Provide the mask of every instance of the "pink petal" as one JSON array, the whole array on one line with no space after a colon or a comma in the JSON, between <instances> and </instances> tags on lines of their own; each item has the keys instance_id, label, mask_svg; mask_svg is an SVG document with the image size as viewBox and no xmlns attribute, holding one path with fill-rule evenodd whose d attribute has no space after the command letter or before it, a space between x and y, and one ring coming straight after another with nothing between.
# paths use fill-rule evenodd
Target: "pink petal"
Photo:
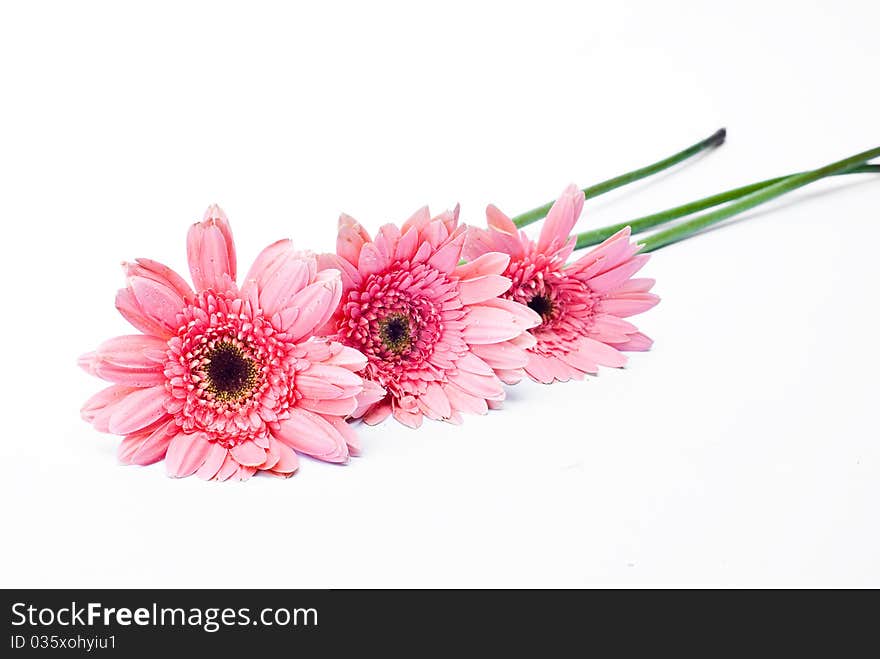
<instances>
[{"instance_id":1,"label":"pink petal","mask_svg":"<svg viewBox=\"0 0 880 659\"><path fill-rule=\"evenodd\" d=\"M629 317L644 312L657 305L660 300L659 296L650 293L636 294L632 294L632 297L617 297L617 289L613 297L604 299L597 304L597 309L602 312L620 317Z\"/></svg>"},{"instance_id":2,"label":"pink petal","mask_svg":"<svg viewBox=\"0 0 880 659\"><path fill-rule=\"evenodd\" d=\"M273 448L279 452L279 460L272 466L272 471L279 474L289 475L295 472L299 467L299 459L295 451L280 441L275 441Z\"/></svg>"},{"instance_id":3,"label":"pink petal","mask_svg":"<svg viewBox=\"0 0 880 659\"><path fill-rule=\"evenodd\" d=\"M164 365L168 348L167 342L157 337L139 334L137 335L126 335L113 338L101 344L96 351L100 359L122 366L145 368L158 364Z\"/></svg>"},{"instance_id":4,"label":"pink petal","mask_svg":"<svg viewBox=\"0 0 880 659\"><path fill-rule=\"evenodd\" d=\"M598 245L588 251L575 262L582 268L596 262L604 262L606 270L617 266L637 251L638 247L630 244L631 227L625 227Z\"/></svg>"},{"instance_id":5,"label":"pink petal","mask_svg":"<svg viewBox=\"0 0 880 659\"><path fill-rule=\"evenodd\" d=\"M213 442L202 466L195 472L198 477L204 480L209 480L214 479L223 465L227 458L229 451L217 442Z\"/></svg>"},{"instance_id":6,"label":"pink petal","mask_svg":"<svg viewBox=\"0 0 880 659\"><path fill-rule=\"evenodd\" d=\"M167 379L159 365L155 365L151 368L139 369L118 366L114 364L97 361L94 365L93 374L107 381L141 388L164 384Z\"/></svg>"},{"instance_id":7,"label":"pink petal","mask_svg":"<svg viewBox=\"0 0 880 659\"><path fill-rule=\"evenodd\" d=\"M426 386L426 391L419 396L418 399L420 408L431 416L436 419L444 419L450 417L452 413L452 409L449 399L441 386L436 383L431 383Z\"/></svg>"},{"instance_id":8,"label":"pink petal","mask_svg":"<svg viewBox=\"0 0 880 659\"><path fill-rule=\"evenodd\" d=\"M470 262L458 266L454 272L455 276L462 280L473 279L489 275L500 275L504 273L510 261L510 256L499 252L490 252L483 254Z\"/></svg>"},{"instance_id":9,"label":"pink petal","mask_svg":"<svg viewBox=\"0 0 880 659\"><path fill-rule=\"evenodd\" d=\"M357 265L362 247L365 243L370 241L369 235L361 225L353 218L343 213L339 218L336 251L338 255L353 265Z\"/></svg>"},{"instance_id":10,"label":"pink petal","mask_svg":"<svg viewBox=\"0 0 880 659\"><path fill-rule=\"evenodd\" d=\"M252 441L246 441L230 449L230 453L237 462L242 465L255 467L263 464L266 460L266 450L262 448Z\"/></svg>"},{"instance_id":11,"label":"pink petal","mask_svg":"<svg viewBox=\"0 0 880 659\"><path fill-rule=\"evenodd\" d=\"M468 352L461 356L455 363L456 369L464 370L475 374L493 377L493 370L489 365L474 353Z\"/></svg>"},{"instance_id":12,"label":"pink petal","mask_svg":"<svg viewBox=\"0 0 880 659\"><path fill-rule=\"evenodd\" d=\"M164 384L144 389L139 389L128 394L123 400L116 404L108 423L109 431L114 434L125 435L141 430L166 415L166 411L164 405L168 397Z\"/></svg>"},{"instance_id":13,"label":"pink petal","mask_svg":"<svg viewBox=\"0 0 880 659\"><path fill-rule=\"evenodd\" d=\"M440 221L445 227L450 236L457 228L460 212L460 204L457 204L453 209L445 211L434 217L434 221Z\"/></svg>"},{"instance_id":14,"label":"pink petal","mask_svg":"<svg viewBox=\"0 0 880 659\"><path fill-rule=\"evenodd\" d=\"M524 368L520 368L516 369L496 369L495 374L504 384L511 385L517 384L526 376Z\"/></svg>"},{"instance_id":15,"label":"pink petal","mask_svg":"<svg viewBox=\"0 0 880 659\"><path fill-rule=\"evenodd\" d=\"M187 282L174 270L156 261L140 258L133 263L122 263L127 277L138 276L154 280L156 283L172 289L178 293L187 303L194 299L194 292Z\"/></svg>"},{"instance_id":16,"label":"pink petal","mask_svg":"<svg viewBox=\"0 0 880 659\"><path fill-rule=\"evenodd\" d=\"M582 371L584 369L578 370L566 364L557 358L553 357L546 357L535 353L531 353L529 362L525 368L528 375L535 381L545 384L549 384L555 381L563 382L575 378L583 378Z\"/></svg>"},{"instance_id":17,"label":"pink petal","mask_svg":"<svg viewBox=\"0 0 880 659\"><path fill-rule=\"evenodd\" d=\"M205 462L212 445L204 433L186 433L182 432L173 437L168 447L165 462L168 475L172 477L182 478L195 473Z\"/></svg>"},{"instance_id":18,"label":"pink petal","mask_svg":"<svg viewBox=\"0 0 880 659\"><path fill-rule=\"evenodd\" d=\"M297 390L306 398L323 399L330 399L347 398L355 396L363 390L363 381L361 377L347 369L331 365L319 363L313 363L306 369L297 373L295 385Z\"/></svg>"},{"instance_id":19,"label":"pink petal","mask_svg":"<svg viewBox=\"0 0 880 659\"><path fill-rule=\"evenodd\" d=\"M388 224L381 226L373 243L385 262L390 263L395 260L397 245L401 235L400 229L393 224Z\"/></svg>"},{"instance_id":20,"label":"pink petal","mask_svg":"<svg viewBox=\"0 0 880 659\"><path fill-rule=\"evenodd\" d=\"M133 326L137 329L147 334L167 339L174 335L174 331L162 323L150 317L143 311L133 293L129 288L125 288L118 291L116 296L115 305L120 314Z\"/></svg>"},{"instance_id":21,"label":"pink petal","mask_svg":"<svg viewBox=\"0 0 880 659\"><path fill-rule=\"evenodd\" d=\"M648 293L655 284L655 280L651 278L633 278L624 283L615 291L615 295L639 293Z\"/></svg>"},{"instance_id":22,"label":"pink petal","mask_svg":"<svg viewBox=\"0 0 880 659\"><path fill-rule=\"evenodd\" d=\"M401 228L402 235L406 233L411 229L415 229L421 231L431 220L430 212L427 206L423 206L414 213L409 219L405 221Z\"/></svg>"},{"instance_id":23,"label":"pink petal","mask_svg":"<svg viewBox=\"0 0 880 659\"><path fill-rule=\"evenodd\" d=\"M360 253L358 263L358 270L363 278L366 278L373 274L376 274L385 270L390 265L386 257L382 255L373 243L366 243L363 247Z\"/></svg>"},{"instance_id":24,"label":"pink petal","mask_svg":"<svg viewBox=\"0 0 880 659\"><path fill-rule=\"evenodd\" d=\"M558 357L558 358L573 367L582 372L592 374L597 374L599 369L597 363L593 356L577 348Z\"/></svg>"},{"instance_id":25,"label":"pink petal","mask_svg":"<svg viewBox=\"0 0 880 659\"><path fill-rule=\"evenodd\" d=\"M517 232L516 228L510 220L494 206L488 206L487 211L488 231L474 229L469 231L470 252L501 252L509 255L515 259L521 259L525 254L525 248L532 244L524 235Z\"/></svg>"},{"instance_id":26,"label":"pink petal","mask_svg":"<svg viewBox=\"0 0 880 659\"><path fill-rule=\"evenodd\" d=\"M191 275L197 291L213 290L222 293L228 290L230 281L234 283L236 276L236 255L230 227L226 216L217 205L208 208L203 221L195 224L190 228L187 238L187 254Z\"/></svg>"},{"instance_id":27,"label":"pink petal","mask_svg":"<svg viewBox=\"0 0 880 659\"><path fill-rule=\"evenodd\" d=\"M354 418L358 418L362 415L364 423L371 425L377 425L385 421L392 412L392 406L389 400L385 399L362 411L360 408L353 415Z\"/></svg>"},{"instance_id":28,"label":"pink petal","mask_svg":"<svg viewBox=\"0 0 880 659\"><path fill-rule=\"evenodd\" d=\"M281 266L288 255L294 253L292 242L288 239L282 239L271 244L262 250L255 260L245 277L246 282L251 280L260 281L268 280Z\"/></svg>"},{"instance_id":29,"label":"pink petal","mask_svg":"<svg viewBox=\"0 0 880 659\"><path fill-rule=\"evenodd\" d=\"M317 413L345 417L354 413L358 407L358 403L356 397L348 397L336 399L314 399L304 398L298 401L297 405L302 408Z\"/></svg>"},{"instance_id":30,"label":"pink petal","mask_svg":"<svg viewBox=\"0 0 880 659\"><path fill-rule=\"evenodd\" d=\"M635 333L637 329L633 324L623 319L613 315L601 313L593 316L593 323L587 333L591 338L604 343L620 343L628 340L628 335Z\"/></svg>"},{"instance_id":31,"label":"pink petal","mask_svg":"<svg viewBox=\"0 0 880 659\"><path fill-rule=\"evenodd\" d=\"M422 411L410 412L402 409L402 408L397 407L393 409L393 414L394 418L404 425L413 429L417 429L421 426L423 418Z\"/></svg>"},{"instance_id":32,"label":"pink petal","mask_svg":"<svg viewBox=\"0 0 880 659\"><path fill-rule=\"evenodd\" d=\"M489 307L506 311L514 317L516 323L524 330L531 329L540 325L542 322L541 316L527 306L518 302L503 298L492 298L479 304L480 307Z\"/></svg>"},{"instance_id":33,"label":"pink petal","mask_svg":"<svg viewBox=\"0 0 880 659\"><path fill-rule=\"evenodd\" d=\"M583 337L579 343L579 354L584 355L593 360L600 365L612 367L621 367L625 365L628 358L613 347L587 337Z\"/></svg>"},{"instance_id":34,"label":"pink petal","mask_svg":"<svg viewBox=\"0 0 880 659\"><path fill-rule=\"evenodd\" d=\"M165 333L161 335L164 339L177 332L178 327L177 316L184 308L186 302L175 290L150 279L135 276L129 278L129 288L136 301L141 313L164 329Z\"/></svg>"},{"instance_id":35,"label":"pink petal","mask_svg":"<svg viewBox=\"0 0 880 659\"><path fill-rule=\"evenodd\" d=\"M506 277L498 275L488 275L484 276L460 281L459 286L461 303L465 305L479 303L499 296L504 293L510 288L511 280Z\"/></svg>"},{"instance_id":36,"label":"pink petal","mask_svg":"<svg viewBox=\"0 0 880 659\"><path fill-rule=\"evenodd\" d=\"M113 385L100 391L87 400L81 409L81 415L84 420L92 424L95 429L101 432L110 432L109 421L119 404L123 403L128 395L138 390L134 387L119 385Z\"/></svg>"},{"instance_id":37,"label":"pink petal","mask_svg":"<svg viewBox=\"0 0 880 659\"><path fill-rule=\"evenodd\" d=\"M571 183L563 192L552 207L543 223L537 246L539 252L548 253L565 245L574 226L581 213L584 202L584 193Z\"/></svg>"},{"instance_id":38,"label":"pink petal","mask_svg":"<svg viewBox=\"0 0 880 659\"><path fill-rule=\"evenodd\" d=\"M223 464L216 474L213 478L218 481L225 481L237 476L242 468L239 464L231 455L227 454Z\"/></svg>"},{"instance_id":39,"label":"pink petal","mask_svg":"<svg viewBox=\"0 0 880 659\"><path fill-rule=\"evenodd\" d=\"M324 415L323 418L335 428L340 435L344 438L351 456L359 456L361 453L361 443L360 438L352 426L344 420L336 416L328 416Z\"/></svg>"},{"instance_id":40,"label":"pink petal","mask_svg":"<svg viewBox=\"0 0 880 659\"><path fill-rule=\"evenodd\" d=\"M314 258L307 258L290 250L281 256L271 270L264 271L261 276L255 278L259 291L259 302L264 314L271 317L289 307L295 307L294 300L299 293L304 290L313 279L317 269L317 264Z\"/></svg>"},{"instance_id":41,"label":"pink petal","mask_svg":"<svg viewBox=\"0 0 880 659\"><path fill-rule=\"evenodd\" d=\"M606 293L616 289L641 269L650 258L650 254L642 254L636 256L620 265L598 276L591 278L588 283L591 289L599 293Z\"/></svg>"},{"instance_id":42,"label":"pink petal","mask_svg":"<svg viewBox=\"0 0 880 659\"><path fill-rule=\"evenodd\" d=\"M101 344L96 352L83 355L80 359L80 366L92 374L115 383L136 387L148 387L164 383L166 378L163 372L166 351L168 347L165 341L156 337L141 335L128 335L114 338Z\"/></svg>"},{"instance_id":43,"label":"pink petal","mask_svg":"<svg viewBox=\"0 0 880 659\"><path fill-rule=\"evenodd\" d=\"M299 310L297 318L290 325L283 328L292 340L298 340L310 334L332 314L341 296L341 282L337 276L328 281L318 281L305 287L290 299L290 307ZM330 273L334 271L322 271Z\"/></svg>"},{"instance_id":44,"label":"pink petal","mask_svg":"<svg viewBox=\"0 0 880 659\"><path fill-rule=\"evenodd\" d=\"M525 350L511 342L507 341L494 344L472 345L471 348L472 352L479 357L494 369L518 369L524 367L528 361L528 354Z\"/></svg>"},{"instance_id":45,"label":"pink petal","mask_svg":"<svg viewBox=\"0 0 880 659\"><path fill-rule=\"evenodd\" d=\"M462 233L437 250L428 260L428 264L438 270L444 273L451 273L456 267L460 260L466 234Z\"/></svg>"},{"instance_id":46,"label":"pink petal","mask_svg":"<svg viewBox=\"0 0 880 659\"><path fill-rule=\"evenodd\" d=\"M466 393L457 387L449 386L445 388L445 392L453 410L474 414L482 415L488 412L487 402L484 398Z\"/></svg>"},{"instance_id":47,"label":"pink petal","mask_svg":"<svg viewBox=\"0 0 880 659\"><path fill-rule=\"evenodd\" d=\"M140 447L131 457L131 463L136 464L145 465L154 463L164 458L171 440L177 432L178 426L173 418L169 418L167 422L156 428L144 441Z\"/></svg>"},{"instance_id":48,"label":"pink petal","mask_svg":"<svg viewBox=\"0 0 880 659\"><path fill-rule=\"evenodd\" d=\"M331 343L332 354L326 361L327 363L357 372L366 367L367 363L367 358L359 351L353 348L338 343Z\"/></svg>"},{"instance_id":49,"label":"pink petal","mask_svg":"<svg viewBox=\"0 0 880 659\"><path fill-rule=\"evenodd\" d=\"M362 278L360 273L357 268L346 260L334 254L321 254L317 256L318 269L323 270L334 269L340 272L343 289L343 294L358 286L362 283Z\"/></svg>"},{"instance_id":50,"label":"pink petal","mask_svg":"<svg viewBox=\"0 0 880 659\"><path fill-rule=\"evenodd\" d=\"M377 408L382 406L376 405L386 397L386 393L385 389L375 382L370 380L364 380L364 390L356 396L357 408L350 414L354 418L359 418L365 415L367 411L372 409L374 413L372 418L378 419L375 423L381 422L390 412L390 408L383 414Z\"/></svg>"},{"instance_id":51,"label":"pink petal","mask_svg":"<svg viewBox=\"0 0 880 659\"><path fill-rule=\"evenodd\" d=\"M275 435L280 440L295 450L312 456L318 459L330 462L348 462L349 453L345 440L339 432L321 416L303 409L295 408L290 411L290 417L280 423Z\"/></svg>"},{"instance_id":52,"label":"pink petal","mask_svg":"<svg viewBox=\"0 0 880 659\"><path fill-rule=\"evenodd\" d=\"M414 256L419 246L419 233L417 229L412 228L402 233L398 241L394 256L394 260L399 261L410 261Z\"/></svg>"},{"instance_id":53,"label":"pink petal","mask_svg":"<svg viewBox=\"0 0 880 659\"><path fill-rule=\"evenodd\" d=\"M485 344L496 343L514 338L525 330L515 316L506 310L483 305L470 307L462 335L465 341L470 344Z\"/></svg>"},{"instance_id":54,"label":"pink petal","mask_svg":"<svg viewBox=\"0 0 880 659\"><path fill-rule=\"evenodd\" d=\"M449 382L459 388L465 393L487 399L503 400L505 395L503 388L499 380L494 375L490 376L480 375L462 370L455 371L455 373L448 375Z\"/></svg>"},{"instance_id":55,"label":"pink petal","mask_svg":"<svg viewBox=\"0 0 880 659\"><path fill-rule=\"evenodd\" d=\"M636 333L628 336L628 341L624 343L614 345L614 348L621 351L647 351L652 347L653 341L645 335L641 333Z\"/></svg>"},{"instance_id":56,"label":"pink petal","mask_svg":"<svg viewBox=\"0 0 880 659\"><path fill-rule=\"evenodd\" d=\"M511 219L494 205L489 205L486 210L487 222L489 227L498 231L504 233L514 236L518 235L518 229Z\"/></svg>"}]
</instances>

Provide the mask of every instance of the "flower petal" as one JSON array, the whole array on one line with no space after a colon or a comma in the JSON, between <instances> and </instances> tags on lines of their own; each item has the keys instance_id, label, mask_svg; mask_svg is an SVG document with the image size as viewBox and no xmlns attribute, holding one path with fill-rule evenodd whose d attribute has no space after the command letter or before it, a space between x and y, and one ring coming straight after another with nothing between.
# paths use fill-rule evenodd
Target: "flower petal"
<instances>
[{"instance_id":1,"label":"flower petal","mask_svg":"<svg viewBox=\"0 0 880 659\"><path fill-rule=\"evenodd\" d=\"M582 211L584 200L584 193L572 183L563 192L551 208L543 223L537 246L537 250L542 253L549 254L565 245L568 241L571 232Z\"/></svg>"},{"instance_id":2,"label":"flower petal","mask_svg":"<svg viewBox=\"0 0 880 659\"><path fill-rule=\"evenodd\" d=\"M620 286L641 269L650 258L650 254L641 254L633 257L629 260L610 270L598 276L591 278L588 283L589 287L594 291L600 293L607 293L612 291Z\"/></svg>"},{"instance_id":3,"label":"flower petal","mask_svg":"<svg viewBox=\"0 0 880 659\"><path fill-rule=\"evenodd\" d=\"M421 426L423 419L423 413L419 410L413 412L407 411L399 407L395 407L393 410L393 414L394 418L404 425L413 429L417 429Z\"/></svg>"},{"instance_id":4,"label":"flower petal","mask_svg":"<svg viewBox=\"0 0 880 659\"><path fill-rule=\"evenodd\" d=\"M361 453L361 443L360 438L352 426L348 422L337 416L330 416L324 415L323 418L334 427L345 440L348 447L350 456L359 456Z\"/></svg>"},{"instance_id":5,"label":"flower petal","mask_svg":"<svg viewBox=\"0 0 880 659\"><path fill-rule=\"evenodd\" d=\"M299 459L294 450L286 445L282 442L277 440L273 442L273 450L277 450L279 454L279 460L272 466L271 471L275 473L288 476L295 472L299 467Z\"/></svg>"},{"instance_id":6,"label":"flower petal","mask_svg":"<svg viewBox=\"0 0 880 659\"><path fill-rule=\"evenodd\" d=\"M197 291L213 290L219 293L226 292L236 280L236 254L230 226L224 212L215 204L206 211L203 221L195 224L190 228L187 238L187 255L192 279Z\"/></svg>"},{"instance_id":7,"label":"flower petal","mask_svg":"<svg viewBox=\"0 0 880 659\"><path fill-rule=\"evenodd\" d=\"M187 433L181 432L173 437L168 447L165 462L168 475L172 477L180 478L188 476L196 472L205 462L211 449L212 444L204 433Z\"/></svg>"},{"instance_id":8,"label":"flower petal","mask_svg":"<svg viewBox=\"0 0 880 659\"><path fill-rule=\"evenodd\" d=\"M450 417L452 413L452 408L449 399L444 391L443 387L436 383L431 383L427 385L425 392L418 397L418 401L420 409L432 418L439 419L445 419Z\"/></svg>"},{"instance_id":9,"label":"flower petal","mask_svg":"<svg viewBox=\"0 0 880 659\"><path fill-rule=\"evenodd\" d=\"M354 418L359 418L362 416L364 423L371 425L377 425L385 421L392 412L392 406L389 398L387 398L364 409L360 407L353 415Z\"/></svg>"},{"instance_id":10,"label":"flower petal","mask_svg":"<svg viewBox=\"0 0 880 659\"><path fill-rule=\"evenodd\" d=\"M198 477L204 480L209 480L214 479L223 465L227 458L229 451L219 443L213 442L201 467L195 472Z\"/></svg>"},{"instance_id":11,"label":"flower petal","mask_svg":"<svg viewBox=\"0 0 880 659\"><path fill-rule=\"evenodd\" d=\"M652 339L641 333L636 333L628 336L628 341L621 344L615 344L614 346L617 350L626 351L646 351L651 348L653 343Z\"/></svg>"},{"instance_id":12,"label":"flower petal","mask_svg":"<svg viewBox=\"0 0 880 659\"><path fill-rule=\"evenodd\" d=\"M109 431L115 434L124 435L130 434L146 427L166 415L165 404L168 397L164 384L152 387L133 391L117 404L109 420Z\"/></svg>"},{"instance_id":13,"label":"flower petal","mask_svg":"<svg viewBox=\"0 0 880 659\"><path fill-rule=\"evenodd\" d=\"M135 328L147 334L165 338L169 338L174 334L169 328L146 315L141 308L132 292L128 287L118 290L115 301L115 305L120 314Z\"/></svg>"},{"instance_id":14,"label":"flower petal","mask_svg":"<svg viewBox=\"0 0 880 659\"><path fill-rule=\"evenodd\" d=\"M177 291L154 280L137 276L128 278L129 288L141 313L149 319L160 326L164 331L160 336L165 339L174 334L178 330L177 316L183 310L186 303L183 297Z\"/></svg>"},{"instance_id":15,"label":"flower petal","mask_svg":"<svg viewBox=\"0 0 880 659\"><path fill-rule=\"evenodd\" d=\"M318 281L306 287L297 293L290 299L289 306L299 311L295 320L282 328L294 340L298 340L310 334L332 314L341 296L341 282L337 273L332 278ZM322 273L335 273L335 271L322 271Z\"/></svg>"},{"instance_id":16,"label":"flower petal","mask_svg":"<svg viewBox=\"0 0 880 659\"><path fill-rule=\"evenodd\" d=\"M370 241L369 235L361 225L353 218L343 213L338 220L338 230L336 248L336 253L350 263L356 266L358 263L361 250L364 244Z\"/></svg>"},{"instance_id":17,"label":"flower petal","mask_svg":"<svg viewBox=\"0 0 880 659\"><path fill-rule=\"evenodd\" d=\"M293 300L313 279L317 270L317 265L314 257L307 257L295 252L291 249L279 257L273 267L264 271L261 276L256 278L259 294L259 303L264 314L270 317L294 305Z\"/></svg>"},{"instance_id":18,"label":"flower petal","mask_svg":"<svg viewBox=\"0 0 880 659\"><path fill-rule=\"evenodd\" d=\"M279 427L274 433L277 438L292 448L321 460L340 463L348 461L349 453L345 439L337 430L320 415L299 408L295 408L290 411L290 418L280 422Z\"/></svg>"},{"instance_id":19,"label":"flower petal","mask_svg":"<svg viewBox=\"0 0 880 659\"><path fill-rule=\"evenodd\" d=\"M266 450L262 448L252 441L246 441L230 449L230 454L240 465L257 467L266 461Z\"/></svg>"},{"instance_id":20,"label":"flower petal","mask_svg":"<svg viewBox=\"0 0 880 659\"><path fill-rule=\"evenodd\" d=\"M504 293L510 288L511 282L509 278L498 275L488 275L484 276L460 281L459 286L461 303L466 305L479 303L499 296Z\"/></svg>"},{"instance_id":21,"label":"flower petal","mask_svg":"<svg viewBox=\"0 0 880 659\"><path fill-rule=\"evenodd\" d=\"M347 398L355 396L363 390L363 381L361 377L347 369L322 363L312 363L308 368L298 373L296 377L296 388L304 397L318 399L332 399Z\"/></svg>"},{"instance_id":22,"label":"flower petal","mask_svg":"<svg viewBox=\"0 0 880 659\"><path fill-rule=\"evenodd\" d=\"M129 457L129 464L147 465L155 463L164 458L171 440L177 432L178 426L173 418L169 418L164 423L160 421L158 426L144 438L139 447Z\"/></svg>"},{"instance_id":23,"label":"flower petal","mask_svg":"<svg viewBox=\"0 0 880 659\"><path fill-rule=\"evenodd\" d=\"M498 252L490 252L481 255L465 264L459 265L454 272L455 276L462 280L470 279L490 275L500 275L504 273L510 261L510 255Z\"/></svg>"},{"instance_id":24,"label":"flower petal","mask_svg":"<svg viewBox=\"0 0 880 659\"><path fill-rule=\"evenodd\" d=\"M81 415L84 420L92 424L95 429L101 432L110 432L109 425L110 419L119 404L123 403L128 395L139 389L135 387L119 385L113 385L100 391L88 399L81 409Z\"/></svg>"},{"instance_id":25,"label":"flower petal","mask_svg":"<svg viewBox=\"0 0 880 659\"><path fill-rule=\"evenodd\" d=\"M470 307L462 335L465 341L471 344L485 344L496 343L514 338L525 330L515 316L506 310L483 305Z\"/></svg>"}]
</instances>

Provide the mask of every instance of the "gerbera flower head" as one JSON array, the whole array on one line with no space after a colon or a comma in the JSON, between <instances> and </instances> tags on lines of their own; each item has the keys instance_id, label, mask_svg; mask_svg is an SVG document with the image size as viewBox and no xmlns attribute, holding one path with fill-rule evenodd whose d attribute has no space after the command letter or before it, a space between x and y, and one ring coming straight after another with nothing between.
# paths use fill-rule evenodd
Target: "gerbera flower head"
<instances>
[{"instance_id":1,"label":"gerbera flower head","mask_svg":"<svg viewBox=\"0 0 880 659\"><path fill-rule=\"evenodd\" d=\"M467 259L478 259L489 253L503 252L511 258L503 274L513 281L505 297L528 306L541 316L542 322L530 332L538 342L529 350L529 359L525 369L532 379L544 383L582 378L585 373L597 373L600 366L622 367L627 361L621 351L648 350L653 342L625 319L655 306L660 299L650 292L654 279L633 278L650 257L646 254L638 254L639 246L631 241L629 227L623 229L572 263L566 264L574 249L576 239L570 234L582 211L585 195L572 184L559 197L545 219L538 240L534 241L516 227L510 218L493 206L487 208L488 229L469 228L464 254Z\"/></svg>"},{"instance_id":2,"label":"gerbera flower head","mask_svg":"<svg viewBox=\"0 0 880 659\"><path fill-rule=\"evenodd\" d=\"M142 333L113 338L79 359L85 370L114 384L91 398L82 409L82 416L98 430L124 436L118 452L123 463L148 464L164 459L170 476L181 477L195 473L208 480L246 479L258 471L289 477L298 467L297 451L330 462L343 462L360 449L357 437L344 420L360 402L374 400L376 392L364 394L363 379L357 374L367 363L359 351L330 340L310 338L315 328L325 324L339 302L342 290L339 272L318 270L315 257L294 251L289 241L280 241L266 248L258 257L239 290L236 284L236 254L228 219L216 205L188 232L187 252L194 288L170 268L145 258L124 265L128 285L117 294L116 305L122 315Z\"/></svg>"},{"instance_id":3,"label":"gerbera flower head","mask_svg":"<svg viewBox=\"0 0 880 659\"><path fill-rule=\"evenodd\" d=\"M466 230L458 224L458 208L433 218L425 206L399 227L387 223L373 239L357 221L345 215L340 218L336 253L319 256L319 265L342 271L342 303L323 331L329 336L364 353L368 362L363 376L387 390L387 395L375 403L360 406L354 415L373 425L392 415L409 427L418 427L424 417L459 422L461 413L484 413L505 398L502 382L514 382L521 378L528 358L525 350L535 342L525 331L541 322L538 314L514 300L499 297L510 288L510 279L502 275L510 259L504 254L487 254L465 265L460 265Z\"/></svg>"}]
</instances>

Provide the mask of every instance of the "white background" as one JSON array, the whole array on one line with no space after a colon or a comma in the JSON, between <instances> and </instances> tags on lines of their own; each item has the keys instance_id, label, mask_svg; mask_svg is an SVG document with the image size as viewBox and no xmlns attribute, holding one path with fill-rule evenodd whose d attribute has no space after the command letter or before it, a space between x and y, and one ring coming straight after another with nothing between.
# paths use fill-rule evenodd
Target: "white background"
<instances>
[{"instance_id":1,"label":"white background","mask_svg":"<svg viewBox=\"0 0 880 659\"><path fill-rule=\"evenodd\" d=\"M80 404L103 384L76 369L76 355L130 329L112 306L122 260L146 255L185 271L185 232L212 201L224 206L236 232L242 271L265 243L286 236L318 252L333 248L337 213L350 212L371 228L402 219L426 201L437 211L460 200L465 219L479 223L488 201L516 213L552 198L571 180L584 186L662 157L727 125L730 139L722 149L670 174L587 203L581 228L602 226L758 179L821 165L880 144L880 2L535 2L523 3L327 3L294 9L294 3L4 3L0 15L0 210L5 289L0 363L4 419L0 436L0 584L7 586L880 586L877 305L880 180L864 176L819 183L715 232L660 251L646 268L664 302L636 321L656 342L654 350L586 382L514 388L505 411L467 419L462 428L433 422L414 432L392 423L364 431L365 456L342 468L307 460L291 480L256 478L243 485L167 479L163 467L120 467L115 460L116 438L95 432L77 416Z\"/></svg>"}]
</instances>

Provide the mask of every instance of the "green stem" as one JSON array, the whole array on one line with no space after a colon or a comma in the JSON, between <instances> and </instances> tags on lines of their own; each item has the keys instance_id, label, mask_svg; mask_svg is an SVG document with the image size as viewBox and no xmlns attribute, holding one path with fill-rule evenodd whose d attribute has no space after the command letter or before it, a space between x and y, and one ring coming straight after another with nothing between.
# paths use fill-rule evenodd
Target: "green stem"
<instances>
[{"instance_id":1,"label":"green stem","mask_svg":"<svg viewBox=\"0 0 880 659\"><path fill-rule=\"evenodd\" d=\"M583 189L586 200L608 192L614 189L657 173L675 165L703 151L723 144L726 137L726 129L722 128L709 137L672 156L647 166L607 180ZM553 201L511 218L517 227L522 227L539 220L546 216L552 206Z\"/></svg>"},{"instance_id":2,"label":"green stem","mask_svg":"<svg viewBox=\"0 0 880 659\"><path fill-rule=\"evenodd\" d=\"M642 241L643 245L642 252L649 252L682 240L706 228L803 186L826 177L846 172L865 163L869 160L880 156L880 147L875 148L811 171L791 176L744 196L725 207L702 215L671 228L652 235Z\"/></svg>"},{"instance_id":3,"label":"green stem","mask_svg":"<svg viewBox=\"0 0 880 659\"><path fill-rule=\"evenodd\" d=\"M805 173L801 172L797 174L777 177L739 187L695 201L668 209L660 212L637 218L633 220L583 232L578 234L575 249L580 249L600 243L627 226L631 228L633 235L659 225L725 203L730 202L794 176ZM845 175L861 173L880 173L880 165L863 165L834 175Z\"/></svg>"}]
</instances>

